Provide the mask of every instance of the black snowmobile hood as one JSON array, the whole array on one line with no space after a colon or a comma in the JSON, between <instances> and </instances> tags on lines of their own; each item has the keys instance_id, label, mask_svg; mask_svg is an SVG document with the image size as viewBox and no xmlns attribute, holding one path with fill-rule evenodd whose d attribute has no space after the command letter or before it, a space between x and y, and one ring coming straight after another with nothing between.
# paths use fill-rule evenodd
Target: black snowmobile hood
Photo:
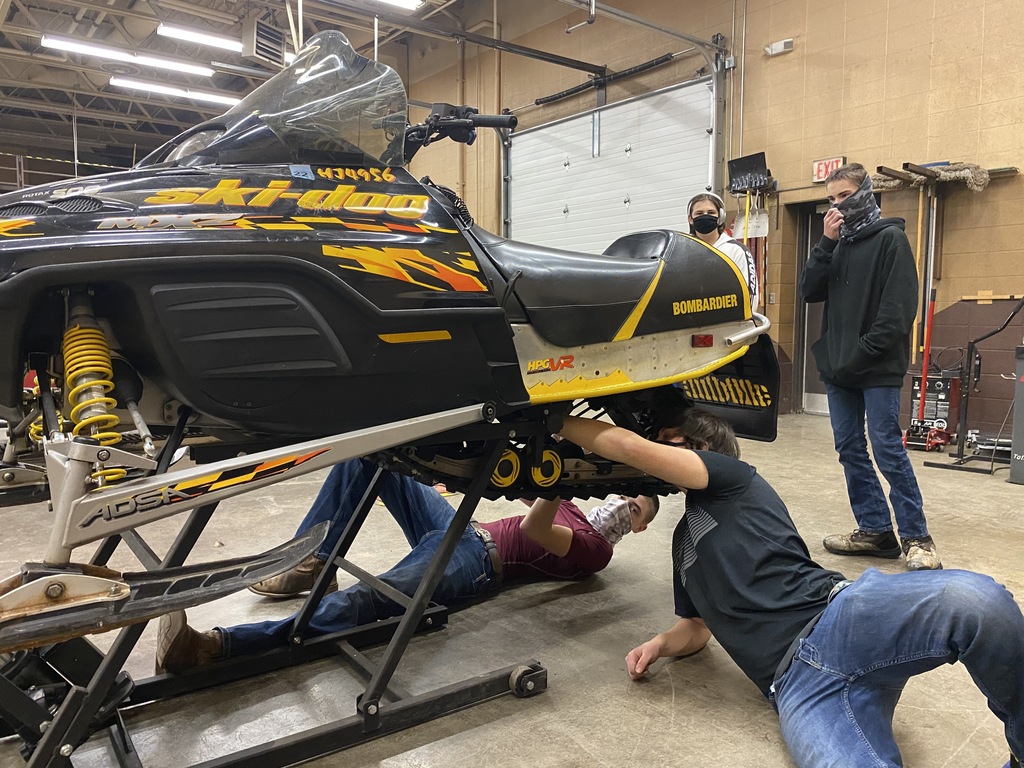
<instances>
[{"instance_id":1,"label":"black snowmobile hood","mask_svg":"<svg viewBox=\"0 0 1024 768\"><path fill-rule=\"evenodd\" d=\"M135 246L153 242L170 245L215 231L221 242L266 237L252 218L258 214L336 212L346 204L345 190L363 192L365 185L398 184L391 193L427 212L427 195L402 168L407 105L403 82L393 70L355 53L344 34L329 30L311 39L288 67L260 86L225 114L182 133L128 171L52 183L0 195L0 281L29 266L86 259L90 248L123 244L126 229L137 233L130 239ZM400 221L416 216L402 210ZM376 198L386 203L392 196Z\"/></svg>"}]
</instances>

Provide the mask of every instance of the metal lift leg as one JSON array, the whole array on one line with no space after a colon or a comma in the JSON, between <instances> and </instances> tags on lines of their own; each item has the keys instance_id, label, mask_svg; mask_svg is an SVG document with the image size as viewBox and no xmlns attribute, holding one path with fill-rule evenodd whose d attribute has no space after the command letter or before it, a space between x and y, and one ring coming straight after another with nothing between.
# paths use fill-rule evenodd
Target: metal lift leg
<instances>
[{"instance_id":1,"label":"metal lift leg","mask_svg":"<svg viewBox=\"0 0 1024 768\"><path fill-rule=\"evenodd\" d=\"M56 714L37 744L28 764L30 768L64 768L71 765L71 757L75 750L87 737L97 715L107 706L114 706L117 702L111 700L110 696L116 684L130 683L126 676L119 678L123 666L145 628L145 622L122 629L108 652L104 655L87 685L72 685ZM194 510L159 565L164 568L174 567L182 564L192 549L216 508L216 503Z\"/></svg>"},{"instance_id":2,"label":"metal lift leg","mask_svg":"<svg viewBox=\"0 0 1024 768\"><path fill-rule=\"evenodd\" d=\"M325 636L304 638L304 631L330 577L326 568L297 616L293 637L301 641L263 654L233 658L181 675L165 675L139 682L126 703L132 705L171 697L328 657L341 657L370 679L352 716L194 765L192 768L223 768L254 765L275 768L296 764L344 749L509 693L525 698L541 692L547 688L547 672L537 661L531 659L418 695L410 695L391 679L415 631L439 629L448 619L445 608L428 604L483 494L508 438L498 433L486 442L479 473L465 494L412 599L401 595L407 611L401 616ZM332 561L341 561L378 494L381 472L374 477L332 553ZM389 643L377 664L356 649ZM380 581L371 576L366 582L376 589ZM138 762L123 762L125 768L138 768Z\"/></svg>"}]
</instances>

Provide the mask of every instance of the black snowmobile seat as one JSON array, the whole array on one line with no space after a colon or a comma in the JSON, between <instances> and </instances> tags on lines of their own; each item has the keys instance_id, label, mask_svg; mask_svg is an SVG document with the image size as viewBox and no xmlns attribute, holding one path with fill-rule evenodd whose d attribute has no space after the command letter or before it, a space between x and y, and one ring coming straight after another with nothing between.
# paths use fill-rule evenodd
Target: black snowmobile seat
<instances>
[{"instance_id":1,"label":"black snowmobile seat","mask_svg":"<svg viewBox=\"0 0 1024 768\"><path fill-rule=\"evenodd\" d=\"M505 279L513 284L514 293L525 309L533 326L542 337L554 344L565 347L607 342L613 339L655 277L663 254L670 241L671 233L667 231L642 232L619 238L601 255L578 253L508 240L474 227L473 231Z\"/></svg>"}]
</instances>

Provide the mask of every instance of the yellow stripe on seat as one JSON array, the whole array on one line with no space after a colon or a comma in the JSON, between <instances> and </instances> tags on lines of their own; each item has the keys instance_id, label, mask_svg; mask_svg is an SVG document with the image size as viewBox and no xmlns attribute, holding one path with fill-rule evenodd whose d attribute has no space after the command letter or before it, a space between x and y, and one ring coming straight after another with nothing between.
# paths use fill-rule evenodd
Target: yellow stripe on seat
<instances>
[{"instance_id":1,"label":"yellow stripe on seat","mask_svg":"<svg viewBox=\"0 0 1024 768\"><path fill-rule=\"evenodd\" d=\"M632 338L637 326L643 315L658 284L666 262L662 260L654 277L634 309L614 337L612 341L622 341Z\"/></svg>"}]
</instances>

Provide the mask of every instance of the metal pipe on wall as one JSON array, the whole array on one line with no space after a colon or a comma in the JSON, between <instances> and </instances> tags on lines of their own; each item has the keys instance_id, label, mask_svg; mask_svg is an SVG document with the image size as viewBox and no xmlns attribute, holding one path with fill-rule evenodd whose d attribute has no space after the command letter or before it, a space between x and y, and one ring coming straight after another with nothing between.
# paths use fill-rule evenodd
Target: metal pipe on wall
<instances>
[{"instance_id":1,"label":"metal pipe on wall","mask_svg":"<svg viewBox=\"0 0 1024 768\"><path fill-rule=\"evenodd\" d=\"M736 50L737 4L739 0L733 0L732 19L729 41L729 46L732 51L732 55L734 60L733 74L730 80L729 117L728 125L727 154L731 154L734 148L734 129L736 117L736 107L735 103L736 93L735 61Z\"/></svg>"},{"instance_id":2,"label":"metal pipe on wall","mask_svg":"<svg viewBox=\"0 0 1024 768\"><path fill-rule=\"evenodd\" d=\"M461 30L444 27L415 17L408 17L364 6L356 0L349 0L345 8L346 13L355 13L368 19L376 15L386 24L397 27L401 27L424 34L438 36L460 42L468 42L547 62L556 65L587 72L600 76L607 74L605 66L577 60L535 49Z\"/></svg>"},{"instance_id":3,"label":"metal pipe on wall","mask_svg":"<svg viewBox=\"0 0 1024 768\"><path fill-rule=\"evenodd\" d=\"M725 79L724 58L723 54L717 54L715 59L712 77L713 110L712 111L713 123L711 127L712 149L714 160L710 182L714 190L720 194L724 192L724 177L725 159L724 132L722 128L725 121Z\"/></svg>"},{"instance_id":4,"label":"metal pipe on wall","mask_svg":"<svg viewBox=\"0 0 1024 768\"><path fill-rule=\"evenodd\" d=\"M924 196L925 198L925 189L923 185L919 190L917 225L915 256L915 265L920 288L921 282L921 252L923 236L925 213ZM911 364L916 364L918 348L918 341L919 313L915 313L911 336Z\"/></svg>"},{"instance_id":5,"label":"metal pipe on wall","mask_svg":"<svg viewBox=\"0 0 1024 768\"><path fill-rule=\"evenodd\" d=\"M748 12L748 0L744 0L743 13L742 38L741 43L740 78L739 117L739 141L737 154L738 158L743 156L744 99L745 79L747 18Z\"/></svg>"},{"instance_id":6,"label":"metal pipe on wall","mask_svg":"<svg viewBox=\"0 0 1024 768\"><path fill-rule=\"evenodd\" d=\"M713 68L716 53L725 53L725 47L686 33L679 32L630 13L606 5L600 2L596 4L597 11L603 15L610 16L626 23L648 29L698 45L709 66ZM589 0L558 0L560 2L580 8L589 7Z\"/></svg>"},{"instance_id":7,"label":"metal pipe on wall","mask_svg":"<svg viewBox=\"0 0 1024 768\"><path fill-rule=\"evenodd\" d=\"M503 205L503 193L504 187L503 183L504 169L501 162L502 150L501 143L505 141L505 136L501 131L497 132L499 144L496 148L496 157L498 174L496 196L492 200L497 206L498 215L500 218ZM494 60L493 82L494 102L493 114L499 114L502 108L501 85L501 52L498 48L493 50ZM501 27L498 21L498 0L492 0L492 36L500 41L502 37ZM499 227L495 226L494 231L500 231Z\"/></svg>"}]
</instances>

